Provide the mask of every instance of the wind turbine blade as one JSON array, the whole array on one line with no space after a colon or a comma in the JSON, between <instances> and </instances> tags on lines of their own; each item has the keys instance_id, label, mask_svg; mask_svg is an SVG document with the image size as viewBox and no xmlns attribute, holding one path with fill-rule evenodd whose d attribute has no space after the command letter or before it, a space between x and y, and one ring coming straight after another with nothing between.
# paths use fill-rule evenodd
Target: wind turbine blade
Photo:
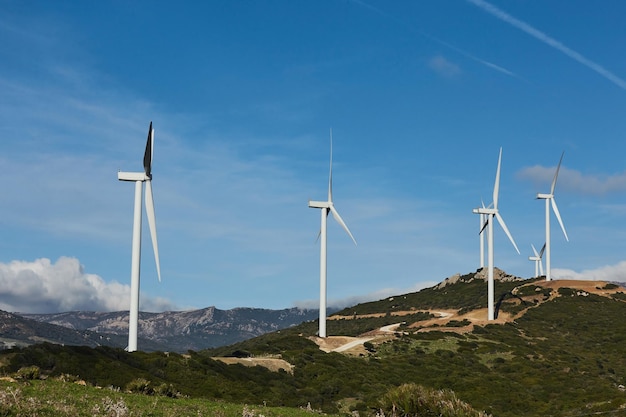
<instances>
[{"instance_id":1,"label":"wind turbine blade","mask_svg":"<svg viewBox=\"0 0 626 417\"><path fill-rule=\"evenodd\" d=\"M479 235L482 234L482 233L487 226L488 226L489 222L489 220L490 216L488 216L487 215L486 220L483 225L479 233Z\"/></svg>"},{"instance_id":2,"label":"wind turbine blade","mask_svg":"<svg viewBox=\"0 0 626 417\"><path fill-rule=\"evenodd\" d=\"M496 211L495 215L502 228L505 232L508 237L516 250L519 255L521 253L520 252L512 236L503 220L502 216L498 213Z\"/></svg>"},{"instance_id":3,"label":"wind turbine blade","mask_svg":"<svg viewBox=\"0 0 626 417\"><path fill-rule=\"evenodd\" d=\"M156 223L154 206L152 190L151 183L151 179L144 182L146 186L145 197L145 203L149 227L152 241L153 247L157 270L158 277L159 283L161 280L160 263L159 258L157 237L156 230Z\"/></svg>"},{"instance_id":4,"label":"wind turbine blade","mask_svg":"<svg viewBox=\"0 0 626 417\"><path fill-rule=\"evenodd\" d=\"M540 273L542 276L546 274L544 274L543 264L541 258L539 260L539 265Z\"/></svg>"},{"instance_id":5,"label":"wind turbine blade","mask_svg":"<svg viewBox=\"0 0 626 417\"><path fill-rule=\"evenodd\" d=\"M150 124L147 141L144 156L143 163L145 174L149 177L151 177L151 166L152 162L153 144L153 139L154 131L152 127L152 121Z\"/></svg>"},{"instance_id":6,"label":"wind turbine blade","mask_svg":"<svg viewBox=\"0 0 626 417\"><path fill-rule=\"evenodd\" d=\"M329 178L328 197L328 201L332 203L332 128L330 128L330 159Z\"/></svg>"},{"instance_id":7,"label":"wind turbine blade","mask_svg":"<svg viewBox=\"0 0 626 417\"><path fill-rule=\"evenodd\" d=\"M318 242L321 236L321 232L322 230L320 229L316 238L316 242ZM326 217L328 217L328 213L329 214L327 210L326 215Z\"/></svg>"},{"instance_id":8,"label":"wind turbine blade","mask_svg":"<svg viewBox=\"0 0 626 417\"><path fill-rule=\"evenodd\" d=\"M568 236L567 234L562 220L557 206L554 197L550 199L553 210L561 227L565 237L567 241L569 241Z\"/></svg>"},{"instance_id":9,"label":"wind turbine blade","mask_svg":"<svg viewBox=\"0 0 626 417\"><path fill-rule=\"evenodd\" d=\"M498 202L499 189L500 179L501 160L502 152L502 146L500 149L498 162L495 181L493 193L493 208L497 210Z\"/></svg>"},{"instance_id":10,"label":"wind turbine blade","mask_svg":"<svg viewBox=\"0 0 626 417\"><path fill-rule=\"evenodd\" d=\"M564 154L564 152L563 152L560 159L559 163L557 167L553 181L551 187L551 193L549 194L553 195L554 193L555 188L557 179L562 161Z\"/></svg>"},{"instance_id":11,"label":"wind turbine blade","mask_svg":"<svg viewBox=\"0 0 626 417\"><path fill-rule=\"evenodd\" d=\"M532 249L535 257L538 258L539 258L539 255L536 249L532 243L531 245Z\"/></svg>"},{"instance_id":12,"label":"wind turbine blade","mask_svg":"<svg viewBox=\"0 0 626 417\"><path fill-rule=\"evenodd\" d=\"M331 213L332 212L334 218L343 228L348 234L353 241L356 246L358 244L357 243L347 226L341 217L336 209L331 204L330 209Z\"/></svg>"},{"instance_id":13,"label":"wind turbine blade","mask_svg":"<svg viewBox=\"0 0 626 417\"><path fill-rule=\"evenodd\" d=\"M542 258L546 247L546 243L545 242L541 249L539 255L540 259Z\"/></svg>"}]
</instances>

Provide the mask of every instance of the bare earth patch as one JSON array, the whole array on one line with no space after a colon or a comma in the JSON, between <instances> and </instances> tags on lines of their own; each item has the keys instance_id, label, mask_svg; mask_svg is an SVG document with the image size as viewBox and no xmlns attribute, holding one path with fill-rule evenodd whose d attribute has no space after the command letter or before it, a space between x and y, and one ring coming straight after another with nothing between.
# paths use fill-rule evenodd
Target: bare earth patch
<instances>
[{"instance_id":1,"label":"bare earth patch","mask_svg":"<svg viewBox=\"0 0 626 417\"><path fill-rule=\"evenodd\" d=\"M227 364L239 364L250 367L257 366L262 366L272 371L277 372L281 369L288 373L293 374L293 365L283 359L267 357L249 358L223 357L214 357L212 358Z\"/></svg>"}]
</instances>

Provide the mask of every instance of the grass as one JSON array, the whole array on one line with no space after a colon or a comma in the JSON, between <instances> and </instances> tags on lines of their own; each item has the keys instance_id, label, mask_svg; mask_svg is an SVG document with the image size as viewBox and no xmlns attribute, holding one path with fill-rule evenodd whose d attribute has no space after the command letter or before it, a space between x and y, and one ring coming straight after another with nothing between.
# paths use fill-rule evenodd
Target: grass
<instances>
[{"instance_id":1,"label":"grass","mask_svg":"<svg viewBox=\"0 0 626 417\"><path fill-rule=\"evenodd\" d=\"M48 379L23 382L0 381L0 416L41 417L100 417L173 417L196 416L239 417L309 417L319 413L311 409L278 407L252 406L189 398L174 398L127 393L112 389L80 385L73 382L63 382L58 380Z\"/></svg>"}]
</instances>

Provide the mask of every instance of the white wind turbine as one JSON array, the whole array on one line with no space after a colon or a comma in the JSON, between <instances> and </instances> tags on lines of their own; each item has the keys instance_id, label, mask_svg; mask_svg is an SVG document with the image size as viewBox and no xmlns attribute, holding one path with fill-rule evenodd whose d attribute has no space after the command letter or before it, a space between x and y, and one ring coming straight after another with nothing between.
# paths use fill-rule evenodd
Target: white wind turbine
<instances>
[{"instance_id":1,"label":"white wind turbine","mask_svg":"<svg viewBox=\"0 0 626 417\"><path fill-rule=\"evenodd\" d=\"M152 241L159 283L161 280L160 265L158 251L155 215L151 182L152 178L151 169L153 149L153 142L154 132L151 121L149 129L146 147L143 160L144 172L118 172L118 180L135 182L134 216L132 244L131 279L131 294L129 320L129 334L128 351L133 352L137 350L140 273L141 241L142 206L141 200L144 181L146 185L145 200L147 217Z\"/></svg>"},{"instance_id":2,"label":"white wind turbine","mask_svg":"<svg viewBox=\"0 0 626 417\"><path fill-rule=\"evenodd\" d=\"M482 229L487 228L488 234L487 245L488 243L488 320L494 320L495 316L494 301L494 279L493 275L494 261L493 217L495 217L502 228L519 254L520 252L502 217L499 213L498 208L498 204L499 188L502 148L500 148L499 156L494 187L492 207L481 207L473 210L474 213L479 214L486 215L487 219Z\"/></svg>"},{"instance_id":3,"label":"white wind turbine","mask_svg":"<svg viewBox=\"0 0 626 417\"><path fill-rule=\"evenodd\" d=\"M563 151L551 185L551 190L549 194L538 193L536 199L545 199L545 213L546 235L545 249L546 263L546 281L551 281L551 264L550 223L550 204L560 225L567 242L569 240L554 197L554 193L557 179L564 153Z\"/></svg>"},{"instance_id":4,"label":"white wind turbine","mask_svg":"<svg viewBox=\"0 0 626 417\"><path fill-rule=\"evenodd\" d=\"M529 256L528 259L535 262L535 277L543 276L544 274L542 259L546 247L545 243L542 248L540 252L537 252L536 248L531 244L532 249L534 254L533 256Z\"/></svg>"},{"instance_id":5,"label":"white wind turbine","mask_svg":"<svg viewBox=\"0 0 626 417\"><path fill-rule=\"evenodd\" d=\"M330 131L330 169L329 174L328 197L328 201L313 201L309 200L308 206L311 208L317 208L321 209L321 227L319 236L320 244L320 296L319 319L319 337L326 338L326 307L327 291L326 287L327 277L327 217L330 211L334 218L343 228L348 234L356 246L356 241L345 223L334 206L332 199L332 128Z\"/></svg>"}]
</instances>

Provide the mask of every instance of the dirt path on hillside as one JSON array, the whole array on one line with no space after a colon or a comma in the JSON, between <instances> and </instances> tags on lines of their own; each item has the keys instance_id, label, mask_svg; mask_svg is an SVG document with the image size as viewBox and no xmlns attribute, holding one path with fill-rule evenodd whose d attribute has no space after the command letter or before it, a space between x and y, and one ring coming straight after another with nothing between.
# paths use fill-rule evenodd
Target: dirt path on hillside
<instances>
[{"instance_id":1,"label":"dirt path on hillside","mask_svg":"<svg viewBox=\"0 0 626 417\"><path fill-rule=\"evenodd\" d=\"M363 345L367 342L378 344L395 338L399 326L403 324L400 317L410 314L414 314L418 311L424 311L433 314L433 318L415 323L409 327L418 332L439 331L462 333L471 332L476 325L481 326L488 324L503 324L513 320L520 315L514 316L505 312L500 311L495 321L487 321L488 314L487 307L459 315L457 310L452 309L442 310L415 310L394 312L393 315L398 317L399 322L368 332L358 337L338 336L329 336L325 338L315 337L308 337L313 341L325 352L339 352L352 355L368 355ZM625 289L621 287L610 289L604 289L608 282L600 281L554 280L550 282L542 281L526 284L533 286L553 289L550 299L558 297L558 289L565 287L578 290L577 295L583 296L587 293L608 296ZM213 358L226 363L238 363L248 366L264 366L271 370L276 371L282 369L289 373L293 373L293 366L282 359L273 357L253 358L232 358ZM466 320L470 323L465 326L446 326L452 320L459 322ZM339 318L348 320L366 316L342 316ZM366 315L370 317L382 317L385 313ZM330 316L329 320L338 319L338 316Z\"/></svg>"}]
</instances>

